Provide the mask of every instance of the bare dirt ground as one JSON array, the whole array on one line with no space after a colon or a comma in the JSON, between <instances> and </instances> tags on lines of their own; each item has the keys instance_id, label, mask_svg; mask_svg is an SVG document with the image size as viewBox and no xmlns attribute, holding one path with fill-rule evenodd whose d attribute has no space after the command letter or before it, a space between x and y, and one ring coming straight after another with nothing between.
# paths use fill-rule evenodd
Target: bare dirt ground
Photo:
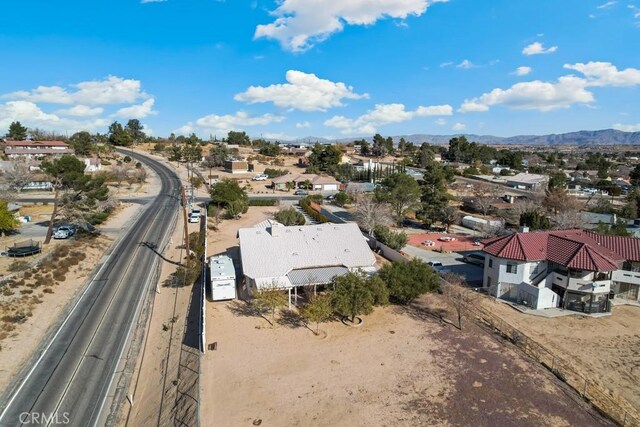
<instances>
[{"instance_id":1,"label":"bare dirt ground","mask_svg":"<svg viewBox=\"0 0 640 427\"><path fill-rule=\"evenodd\" d=\"M623 397L640 411L640 308L631 306L618 306L613 308L612 315L598 318L579 316L548 318L526 315L515 310L507 305L485 300L484 304L507 322L569 362L574 369L590 379L599 383Z\"/></svg>"},{"instance_id":2,"label":"bare dirt ground","mask_svg":"<svg viewBox=\"0 0 640 427\"><path fill-rule=\"evenodd\" d=\"M510 345L470 323L463 326L463 332L434 318L434 313L444 313L448 319L454 315L443 306L441 295L428 295L409 308L393 306L378 309L365 319L363 328L350 328L337 321L321 325L322 334L316 336L300 322L295 314L285 314L274 329L264 319L250 314L242 302L217 303L208 305L207 332L208 342L217 342L217 350L208 352L202 362L202 425L243 425L304 426L405 425L592 426L609 424L579 400L577 395L538 364L528 359Z\"/></svg>"}]
</instances>

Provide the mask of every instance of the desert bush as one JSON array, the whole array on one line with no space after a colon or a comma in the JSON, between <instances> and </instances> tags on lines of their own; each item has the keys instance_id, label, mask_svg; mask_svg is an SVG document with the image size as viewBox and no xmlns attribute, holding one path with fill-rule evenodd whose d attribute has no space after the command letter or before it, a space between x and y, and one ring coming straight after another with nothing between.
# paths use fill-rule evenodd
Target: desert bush
<instances>
[{"instance_id":1,"label":"desert bush","mask_svg":"<svg viewBox=\"0 0 640 427\"><path fill-rule=\"evenodd\" d=\"M53 289L49 288L45 288L43 291L43 293L49 294L53 294L54 293Z\"/></svg>"},{"instance_id":2,"label":"desert bush","mask_svg":"<svg viewBox=\"0 0 640 427\"><path fill-rule=\"evenodd\" d=\"M8 270L11 272L18 272L27 270L29 267L29 263L25 261L14 261L13 263L9 265Z\"/></svg>"}]
</instances>

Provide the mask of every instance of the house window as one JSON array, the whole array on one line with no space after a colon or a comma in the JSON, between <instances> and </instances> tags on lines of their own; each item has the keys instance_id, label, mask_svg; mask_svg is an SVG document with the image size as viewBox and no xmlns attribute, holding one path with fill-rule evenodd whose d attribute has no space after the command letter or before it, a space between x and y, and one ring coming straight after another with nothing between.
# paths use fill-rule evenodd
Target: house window
<instances>
[{"instance_id":1,"label":"house window","mask_svg":"<svg viewBox=\"0 0 640 427\"><path fill-rule=\"evenodd\" d=\"M506 266L506 272L509 273L513 274L517 274L518 266L518 264L508 262Z\"/></svg>"},{"instance_id":2,"label":"house window","mask_svg":"<svg viewBox=\"0 0 640 427\"><path fill-rule=\"evenodd\" d=\"M488 265L489 268L493 268L493 259L491 258L489 258Z\"/></svg>"}]
</instances>

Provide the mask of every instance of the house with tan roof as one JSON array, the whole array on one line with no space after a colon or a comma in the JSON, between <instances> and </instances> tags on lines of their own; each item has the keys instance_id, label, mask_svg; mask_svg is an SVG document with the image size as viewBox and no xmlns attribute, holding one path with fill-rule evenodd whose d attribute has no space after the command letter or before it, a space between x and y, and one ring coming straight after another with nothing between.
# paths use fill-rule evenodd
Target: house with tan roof
<instances>
[{"instance_id":1,"label":"house with tan roof","mask_svg":"<svg viewBox=\"0 0 640 427\"><path fill-rule=\"evenodd\" d=\"M483 285L493 296L536 309L561 308L586 313L605 313L611 311L611 299L615 298L622 302L637 303L640 289L640 239L631 237L607 236L586 230L573 229L539 232L521 232L486 240L484 244L485 259Z\"/></svg>"},{"instance_id":2,"label":"house with tan roof","mask_svg":"<svg viewBox=\"0 0 640 427\"><path fill-rule=\"evenodd\" d=\"M311 190L318 191L336 191L340 190L341 183L334 178L329 176L322 176L314 174L288 174L272 179L272 185L275 190L287 190L286 184L289 182L294 182L296 188L302 188L307 180L311 185Z\"/></svg>"},{"instance_id":3,"label":"house with tan roof","mask_svg":"<svg viewBox=\"0 0 640 427\"><path fill-rule=\"evenodd\" d=\"M69 154L73 154L73 151L68 144L62 141L6 141L5 146L4 153L10 158L24 157L28 158L60 155Z\"/></svg>"}]
</instances>

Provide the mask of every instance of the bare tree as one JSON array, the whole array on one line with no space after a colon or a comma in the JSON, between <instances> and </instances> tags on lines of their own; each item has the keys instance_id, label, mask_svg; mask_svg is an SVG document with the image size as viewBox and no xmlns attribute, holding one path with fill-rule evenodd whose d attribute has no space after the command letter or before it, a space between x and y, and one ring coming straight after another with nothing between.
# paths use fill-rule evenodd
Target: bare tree
<instances>
[{"instance_id":1,"label":"bare tree","mask_svg":"<svg viewBox=\"0 0 640 427\"><path fill-rule=\"evenodd\" d=\"M15 191L19 193L23 189L25 185L31 181L32 174L30 170L28 165L24 162L16 162L10 169L5 172L5 179L10 188Z\"/></svg>"},{"instance_id":2,"label":"bare tree","mask_svg":"<svg viewBox=\"0 0 640 427\"><path fill-rule=\"evenodd\" d=\"M542 204L546 208L555 215L566 212L573 211L578 211L580 205L577 199L569 194L566 190L557 188L553 190L548 190Z\"/></svg>"},{"instance_id":3,"label":"bare tree","mask_svg":"<svg viewBox=\"0 0 640 427\"><path fill-rule=\"evenodd\" d=\"M111 168L112 177L117 183L118 187L120 187L121 183L128 178L130 167L128 164L124 163L123 164L115 165Z\"/></svg>"},{"instance_id":4,"label":"bare tree","mask_svg":"<svg viewBox=\"0 0 640 427\"><path fill-rule=\"evenodd\" d=\"M391 222L391 213L386 203L377 202L371 195L360 194L356 196L355 202L356 210L355 216L358 225L365 230L371 236L376 225L389 225Z\"/></svg>"},{"instance_id":5,"label":"bare tree","mask_svg":"<svg viewBox=\"0 0 640 427\"><path fill-rule=\"evenodd\" d=\"M582 228L585 222L584 218L578 210L572 209L574 210L565 210L551 217L553 224L553 228L559 230L563 229Z\"/></svg>"},{"instance_id":6,"label":"bare tree","mask_svg":"<svg viewBox=\"0 0 640 427\"><path fill-rule=\"evenodd\" d=\"M480 210L484 216L487 216L492 203L497 199L499 195L498 190L495 186L481 183L476 185L473 190L474 201L476 205Z\"/></svg>"},{"instance_id":7,"label":"bare tree","mask_svg":"<svg viewBox=\"0 0 640 427\"><path fill-rule=\"evenodd\" d=\"M139 167L141 168L136 168L133 174L133 176L136 182L141 183L142 183L146 182L147 176L147 170L143 167Z\"/></svg>"},{"instance_id":8,"label":"bare tree","mask_svg":"<svg viewBox=\"0 0 640 427\"><path fill-rule=\"evenodd\" d=\"M462 316L464 292L463 286L466 282L462 275L453 273L445 273L443 279L447 284L445 290L445 294L451 302L457 315L458 329L462 331Z\"/></svg>"},{"instance_id":9,"label":"bare tree","mask_svg":"<svg viewBox=\"0 0 640 427\"><path fill-rule=\"evenodd\" d=\"M448 206L443 209L442 213L441 218L442 223L446 226L446 232L449 233L450 226L454 224L459 218L459 212L457 207L453 206Z\"/></svg>"}]
</instances>

